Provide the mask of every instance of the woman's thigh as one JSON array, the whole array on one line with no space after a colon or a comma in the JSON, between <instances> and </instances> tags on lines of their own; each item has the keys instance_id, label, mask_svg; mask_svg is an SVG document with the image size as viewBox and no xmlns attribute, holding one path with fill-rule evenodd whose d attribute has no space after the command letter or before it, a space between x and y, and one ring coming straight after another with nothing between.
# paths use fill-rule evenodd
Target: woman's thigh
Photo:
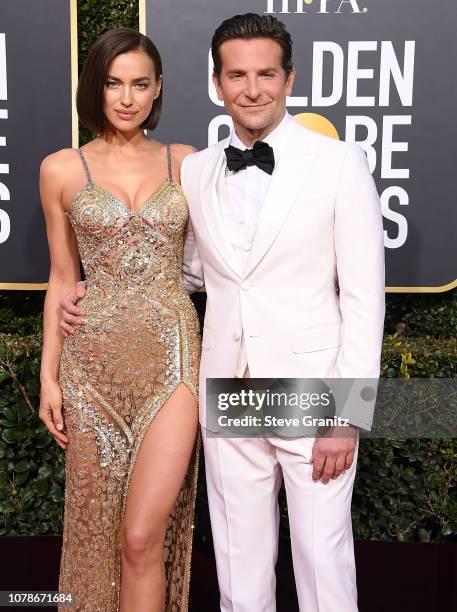
<instances>
[{"instance_id":1,"label":"woman's thigh","mask_svg":"<svg viewBox=\"0 0 457 612\"><path fill-rule=\"evenodd\" d=\"M126 502L123 526L123 534L137 534L141 541L164 536L168 518L184 480L195 441L198 421L198 409L196 399L184 384L180 384L162 407L150 425L143 439L130 479Z\"/></svg>"}]
</instances>

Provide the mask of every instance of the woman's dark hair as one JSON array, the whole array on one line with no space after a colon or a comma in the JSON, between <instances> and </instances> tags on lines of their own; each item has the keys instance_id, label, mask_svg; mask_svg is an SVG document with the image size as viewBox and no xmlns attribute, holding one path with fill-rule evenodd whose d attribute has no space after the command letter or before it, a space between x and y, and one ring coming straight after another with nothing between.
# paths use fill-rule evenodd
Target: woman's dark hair
<instances>
[{"instance_id":1,"label":"woman's dark hair","mask_svg":"<svg viewBox=\"0 0 457 612\"><path fill-rule=\"evenodd\" d=\"M148 37L131 28L115 28L108 31L98 38L91 48L84 65L78 83L76 103L78 113L81 124L95 133L102 133L111 130L104 113L104 89L108 70L112 62L118 55L132 51L143 50L153 61L156 81L162 74L162 62L161 57L156 47ZM162 90L159 96L155 99L150 113L146 119L140 126L144 129L153 130L158 124L162 108Z\"/></svg>"},{"instance_id":2,"label":"woman's dark hair","mask_svg":"<svg viewBox=\"0 0 457 612\"><path fill-rule=\"evenodd\" d=\"M288 76L293 69L292 54L292 39L284 24L273 16L269 15L260 15L253 13L248 13L243 15L237 15L224 21L216 30L212 39L211 49L214 65L214 72L219 78L222 70L222 63L220 51L220 47L224 42L235 39L242 39L269 38L275 41L281 46L283 54L282 59L282 66Z\"/></svg>"}]
</instances>

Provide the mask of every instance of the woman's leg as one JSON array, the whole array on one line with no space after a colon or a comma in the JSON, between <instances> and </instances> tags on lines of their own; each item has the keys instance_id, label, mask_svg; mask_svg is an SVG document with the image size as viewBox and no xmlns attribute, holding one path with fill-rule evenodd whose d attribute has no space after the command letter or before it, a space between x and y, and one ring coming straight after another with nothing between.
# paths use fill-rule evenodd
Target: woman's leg
<instances>
[{"instance_id":1,"label":"woman's leg","mask_svg":"<svg viewBox=\"0 0 457 612\"><path fill-rule=\"evenodd\" d=\"M122 571L120 605L120 612L163 612L165 604L164 542L169 516L184 480L195 441L198 419L197 401L185 385L181 383L160 410L147 430L142 443L131 475L127 497L122 532Z\"/></svg>"}]
</instances>

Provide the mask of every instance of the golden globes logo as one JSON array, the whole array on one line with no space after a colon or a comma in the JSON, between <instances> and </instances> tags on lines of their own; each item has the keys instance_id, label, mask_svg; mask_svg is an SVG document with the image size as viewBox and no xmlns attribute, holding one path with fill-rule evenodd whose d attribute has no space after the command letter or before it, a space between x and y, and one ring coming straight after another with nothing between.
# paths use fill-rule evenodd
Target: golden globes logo
<instances>
[{"instance_id":1,"label":"golden globes logo","mask_svg":"<svg viewBox=\"0 0 457 612\"><path fill-rule=\"evenodd\" d=\"M331 13L338 14L347 13L354 14L367 13L368 8L359 6L359 0L268 0L266 14L274 14L278 13L285 14L291 13L298 14L303 14L312 11L305 8L308 7L315 12L322 14L327 14Z\"/></svg>"}]
</instances>

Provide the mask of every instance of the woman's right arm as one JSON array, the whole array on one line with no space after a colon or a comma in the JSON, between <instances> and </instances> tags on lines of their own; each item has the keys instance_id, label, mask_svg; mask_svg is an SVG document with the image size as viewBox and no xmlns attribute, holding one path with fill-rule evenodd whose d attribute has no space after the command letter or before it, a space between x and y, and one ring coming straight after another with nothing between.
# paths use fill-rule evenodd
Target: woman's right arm
<instances>
[{"instance_id":1,"label":"woman's right arm","mask_svg":"<svg viewBox=\"0 0 457 612\"><path fill-rule=\"evenodd\" d=\"M40 376L41 387L39 417L43 421L58 444L65 449L68 441L67 437L63 432L62 399L59 381L59 367L63 341L59 326L59 299L70 291L80 279L80 271L78 250L76 240L62 203L62 188L67 160L62 159L62 154L58 152L43 159L40 170L40 196L45 217L51 265L49 280L44 306L43 329L43 346Z\"/></svg>"}]
</instances>

